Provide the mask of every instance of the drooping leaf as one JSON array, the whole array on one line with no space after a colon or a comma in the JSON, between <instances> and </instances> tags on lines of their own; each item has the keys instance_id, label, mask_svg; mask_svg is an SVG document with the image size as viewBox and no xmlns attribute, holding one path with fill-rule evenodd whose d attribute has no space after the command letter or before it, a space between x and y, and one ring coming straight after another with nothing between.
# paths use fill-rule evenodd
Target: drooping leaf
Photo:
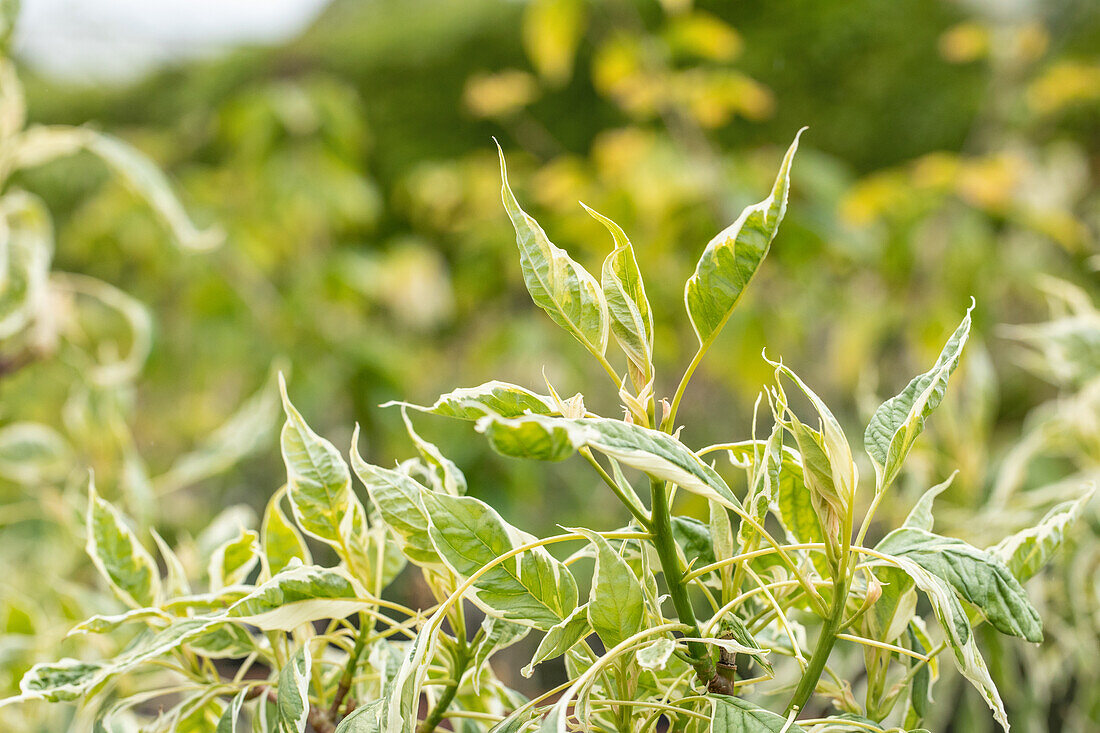
<instances>
[{"instance_id":1,"label":"drooping leaf","mask_svg":"<svg viewBox=\"0 0 1100 733\"><path fill-rule=\"evenodd\" d=\"M804 733L804 729L793 723L789 725L786 718L761 708L743 699L714 694L709 696L712 708L710 730L714 733Z\"/></svg>"},{"instance_id":2,"label":"drooping leaf","mask_svg":"<svg viewBox=\"0 0 1100 733\"><path fill-rule=\"evenodd\" d=\"M720 621L717 636L721 639L730 639L737 643L741 648L749 650L761 650L762 648L744 622L735 612L728 612ZM746 651L746 653L753 657L769 674L773 672L773 667L767 659L767 654L760 651Z\"/></svg>"},{"instance_id":3,"label":"drooping leaf","mask_svg":"<svg viewBox=\"0 0 1100 733\"><path fill-rule=\"evenodd\" d=\"M1036 575L1051 558L1065 540L1066 533L1076 520L1093 495L1091 488L1079 499L1061 503L1051 509L1035 527L1025 529L1006 538L996 545L988 549L989 553L1001 560L1016 579L1022 583Z\"/></svg>"},{"instance_id":4,"label":"drooping leaf","mask_svg":"<svg viewBox=\"0 0 1100 733\"><path fill-rule=\"evenodd\" d=\"M709 242L685 288L685 301L690 320L702 346L712 341L725 324L766 256L786 210L789 187L789 173L802 131L800 130L784 157L771 193L766 199L745 209L734 223L718 234Z\"/></svg>"},{"instance_id":5,"label":"drooping leaf","mask_svg":"<svg viewBox=\"0 0 1100 733\"><path fill-rule=\"evenodd\" d=\"M217 228L199 230L192 222L174 194L166 176L154 163L136 149L114 137L79 127L80 134L86 137L82 143L89 151L98 156L119 174L148 204L170 230L181 247L192 250L208 250L218 246L224 240L224 232Z\"/></svg>"},{"instance_id":6,"label":"drooping leaf","mask_svg":"<svg viewBox=\"0 0 1100 733\"><path fill-rule=\"evenodd\" d=\"M1020 584L1001 560L960 540L943 537L916 528L902 528L892 532L875 547L881 552L910 559L926 570L949 583L960 595L979 609L992 626L1002 633L1020 637L1033 642L1041 642L1043 637L1041 619Z\"/></svg>"},{"instance_id":7,"label":"drooping leaf","mask_svg":"<svg viewBox=\"0 0 1100 733\"><path fill-rule=\"evenodd\" d=\"M458 389L440 396L432 406L405 405L409 408L444 416L466 420L476 420L488 414L498 415L505 418L518 417L527 413L549 415L554 414L555 408L551 398L540 395L517 385L494 380L475 387ZM382 406L402 405L406 403L389 402Z\"/></svg>"},{"instance_id":8,"label":"drooping leaf","mask_svg":"<svg viewBox=\"0 0 1100 733\"><path fill-rule=\"evenodd\" d=\"M872 416L865 433L865 444L876 470L876 490L881 491L893 481L915 440L922 431L927 418L943 399L949 378L956 367L970 332L971 322L970 313L974 306L972 304L960 325L951 336L931 370L914 378L899 394L883 403Z\"/></svg>"},{"instance_id":9,"label":"drooping leaf","mask_svg":"<svg viewBox=\"0 0 1100 733\"><path fill-rule=\"evenodd\" d=\"M538 223L521 209L509 186L503 152L499 147L503 203L516 232L522 272L527 288L535 303L557 323L576 338L591 352L602 356L606 350L609 332L608 305L599 284L591 274L550 241Z\"/></svg>"},{"instance_id":10,"label":"drooping leaf","mask_svg":"<svg viewBox=\"0 0 1100 733\"><path fill-rule=\"evenodd\" d=\"M642 390L653 378L653 317L633 248L623 230L612 220L585 206L586 211L607 228L614 240L614 250L605 258L601 271L601 284L609 309L611 332L628 358L631 369L630 373L636 390Z\"/></svg>"},{"instance_id":11,"label":"drooping leaf","mask_svg":"<svg viewBox=\"0 0 1100 733\"><path fill-rule=\"evenodd\" d=\"M339 549L344 545L342 525L348 515L352 500L349 468L332 444L311 430L299 412L291 403L287 394L285 381L280 374L279 384L287 419L281 434L281 448L288 475L287 493L296 522L303 531Z\"/></svg>"},{"instance_id":12,"label":"drooping leaf","mask_svg":"<svg viewBox=\"0 0 1100 733\"><path fill-rule=\"evenodd\" d=\"M584 535L596 548L596 559L587 612L588 620L607 648L611 648L640 631L644 626L646 615L643 589L633 571L623 558L599 534L583 528L570 529Z\"/></svg>"},{"instance_id":13,"label":"drooping leaf","mask_svg":"<svg viewBox=\"0 0 1100 733\"><path fill-rule=\"evenodd\" d=\"M477 423L480 432L492 431L498 440L505 441L517 457L540 458L548 454L552 445L554 458L563 458L574 450L587 446L659 480L668 481L741 512L741 504L719 474L676 438L663 432L620 421L601 418L571 419L530 415L509 420L488 415Z\"/></svg>"},{"instance_id":14,"label":"drooping leaf","mask_svg":"<svg viewBox=\"0 0 1100 733\"><path fill-rule=\"evenodd\" d=\"M160 594L160 580L158 568L151 555L140 543L118 510L97 494L93 480L89 477L89 494L86 521L87 542L86 549L94 564L121 600L132 607L147 607L155 604Z\"/></svg>"},{"instance_id":15,"label":"drooping leaf","mask_svg":"<svg viewBox=\"0 0 1100 733\"><path fill-rule=\"evenodd\" d=\"M335 569L299 565L294 562L268 581L232 605L227 614L229 618L267 630L290 631L307 622L322 619L341 619L371 604L371 598L358 583Z\"/></svg>"},{"instance_id":16,"label":"drooping leaf","mask_svg":"<svg viewBox=\"0 0 1100 733\"><path fill-rule=\"evenodd\" d=\"M510 558L488 570L475 581L473 599L487 613L514 622L547 630L569 615L577 606L577 589L575 580L567 568L540 546ZM493 508L473 497L455 497L438 493L424 493L421 499L430 519L429 536L440 557L460 577L469 578L502 555L534 539L506 523Z\"/></svg>"},{"instance_id":17,"label":"drooping leaf","mask_svg":"<svg viewBox=\"0 0 1100 733\"><path fill-rule=\"evenodd\" d=\"M970 622L962 605L951 586L945 581L925 569L909 557L899 556L891 559L891 564L902 569L928 599L953 654L953 661L960 672L981 694L988 707L993 711L994 717L1008 733L1009 727L1005 707L978 647Z\"/></svg>"},{"instance_id":18,"label":"drooping leaf","mask_svg":"<svg viewBox=\"0 0 1100 733\"><path fill-rule=\"evenodd\" d=\"M307 646L303 646L287 663L279 673L276 704L276 733L305 733L309 710L309 702L308 695L311 664L312 660Z\"/></svg>"},{"instance_id":19,"label":"drooping leaf","mask_svg":"<svg viewBox=\"0 0 1100 733\"><path fill-rule=\"evenodd\" d=\"M579 446L574 426L567 422L549 418L537 420L527 416L513 419L500 419L490 416L477 421L477 430L485 434L494 450L503 456L554 462L560 461L572 455Z\"/></svg>"}]
</instances>

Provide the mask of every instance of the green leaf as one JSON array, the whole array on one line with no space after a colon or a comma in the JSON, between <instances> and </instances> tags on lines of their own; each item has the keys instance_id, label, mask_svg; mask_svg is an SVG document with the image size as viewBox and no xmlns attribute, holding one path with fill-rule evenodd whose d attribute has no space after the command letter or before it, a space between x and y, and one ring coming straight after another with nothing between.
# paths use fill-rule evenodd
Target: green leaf
<instances>
[{"instance_id":1,"label":"green leaf","mask_svg":"<svg viewBox=\"0 0 1100 733\"><path fill-rule=\"evenodd\" d=\"M5 231L0 232L1 240L6 247L6 255L0 258L6 267L4 285L0 290L0 338L8 338L22 331L40 314L49 285L51 260L53 256L54 236L49 212L41 200L25 192L13 191L5 193L0 214Z\"/></svg>"},{"instance_id":2,"label":"green leaf","mask_svg":"<svg viewBox=\"0 0 1100 733\"><path fill-rule=\"evenodd\" d=\"M261 526L261 533L264 561L268 575L275 575L286 567L293 559L305 565L312 564L312 559L304 538L298 530L287 518L281 507L281 501L286 492L285 485L275 493L266 507Z\"/></svg>"},{"instance_id":3,"label":"green leaf","mask_svg":"<svg viewBox=\"0 0 1100 733\"><path fill-rule=\"evenodd\" d=\"M387 402L382 407L401 405L424 412L465 420L476 420L486 415L498 415L505 418L518 417L525 414L537 414L550 415L556 413L556 407L550 397L542 396L517 385L494 380L475 387L458 389L440 396L432 406L420 406L397 402Z\"/></svg>"},{"instance_id":4,"label":"green leaf","mask_svg":"<svg viewBox=\"0 0 1100 733\"><path fill-rule=\"evenodd\" d=\"M258 562L260 550L258 533L242 528L240 535L216 548L208 565L208 574L212 591L243 582Z\"/></svg>"},{"instance_id":5,"label":"green leaf","mask_svg":"<svg viewBox=\"0 0 1100 733\"><path fill-rule=\"evenodd\" d=\"M915 614L917 598L913 582L902 569L891 566L874 567L873 573L881 585L881 595L862 618L861 623L871 638L890 643L899 637L905 632Z\"/></svg>"},{"instance_id":6,"label":"green leaf","mask_svg":"<svg viewBox=\"0 0 1100 733\"><path fill-rule=\"evenodd\" d=\"M731 611L722 617L719 625L718 638L723 639L731 639L744 649L753 650L745 652L749 654L770 674L774 671L772 664L766 659L766 654L755 650L763 649L743 621L735 612Z\"/></svg>"},{"instance_id":7,"label":"green leaf","mask_svg":"<svg viewBox=\"0 0 1100 733\"><path fill-rule=\"evenodd\" d=\"M606 350L609 332L609 319L608 306L599 284L592 275L551 242L537 222L521 209L509 186L503 152L498 146L501 170L503 203L515 230L525 284L535 303L550 315L552 319L581 342L590 352L602 356Z\"/></svg>"},{"instance_id":8,"label":"green leaf","mask_svg":"<svg viewBox=\"0 0 1100 733\"><path fill-rule=\"evenodd\" d=\"M480 671L486 663L491 655L510 646L524 638L531 631L529 627L507 621L491 616L486 616L483 620L481 626L483 633L481 640L475 649L473 658L470 664L471 679L476 693L480 692Z\"/></svg>"},{"instance_id":9,"label":"green leaf","mask_svg":"<svg viewBox=\"0 0 1100 733\"><path fill-rule=\"evenodd\" d=\"M487 436L493 449L503 456L553 462L561 461L572 455L579 446L572 423L548 418L537 420L532 417L524 417L513 419L499 419L492 415L478 421L477 430Z\"/></svg>"},{"instance_id":10,"label":"green leaf","mask_svg":"<svg viewBox=\"0 0 1100 733\"><path fill-rule=\"evenodd\" d=\"M276 714L276 733L305 733L309 710L308 690L311 666L311 657L307 646L303 646L279 673L277 687Z\"/></svg>"},{"instance_id":11,"label":"green leaf","mask_svg":"<svg viewBox=\"0 0 1100 733\"><path fill-rule=\"evenodd\" d=\"M214 626L193 639L189 643L190 647L200 655L214 659L231 658L243 658L256 651L258 646L257 641L246 628L232 623L222 623Z\"/></svg>"},{"instance_id":12,"label":"green leaf","mask_svg":"<svg viewBox=\"0 0 1100 733\"><path fill-rule=\"evenodd\" d=\"M641 631L646 619L643 589L631 568L623 558L611 548L606 539L593 531L582 528L569 529L584 535L596 548L596 559L587 612L588 620L608 649Z\"/></svg>"},{"instance_id":13,"label":"green leaf","mask_svg":"<svg viewBox=\"0 0 1100 733\"><path fill-rule=\"evenodd\" d=\"M290 631L305 623L322 619L338 619L346 617L370 604L372 600L363 588L355 581L338 571L314 566L301 566L295 562L231 606L227 614L229 618L267 630Z\"/></svg>"},{"instance_id":14,"label":"green leaf","mask_svg":"<svg viewBox=\"0 0 1100 733\"><path fill-rule=\"evenodd\" d=\"M786 718L758 707L745 700L721 695L709 695L712 708L710 730L714 733L804 733L803 729L796 724L788 724Z\"/></svg>"},{"instance_id":15,"label":"green leaf","mask_svg":"<svg viewBox=\"0 0 1100 733\"><path fill-rule=\"evenodd\" d=\"M186 572L180 559L167 543L156 530L151 528L150 532L166 567L165 592L169 598L191 594L190 585L188 581Z\"/></svg>"},{"instance_id":16,"label":"green leaf","mask_svg":"<svg viewBox=\"0 0 1100 733\"><path fill-rule=\"evenodd\" d=\"M876 491L882 491L893 481L915 440L922 431L927 417L937 408L944 396L949 378L956 367L970 332L972 303L960 325L951 336L931 370L914 378L901 393L883 403L872 416L865 433L865 444L876 470Z\"/></svg>"},{"instance_id":17,"label":"green leaf","mask_svg":"<svg viewBox=\"0 0 1100 733\"><path fill-rule=\"evenodd\" d=\"M735 548L732 524L727 509L713 500L709 500L708 528L712 554L715 559L728 559L734 555Z\"/></svg>"},{"instance_id":18,"label":"green leaf","mask_svg":"<svg viewBox=\"0 0 1100 733\"><path fill-rule=\"evenodd\" d=\"M413 562L424 567L442 567L443 563L428 534L429 518L422 501L422 495L429 491L414 479L400 471L373 466L362 459L358 450L358 426L354 434L350 454L353 468L358 478L367 489L371 503L393 535L404 553Z\"/></svg>"},{"instance_id":19,"label":"green leaf","mask_svg":"<svg viewBox=\"0 0 1100 733\"><path fill-rule=\"evenodd\" d=\"M473 600L487 613L510 621L547 630L568 616L577 606L577 586L569 570L541 546L510 558L481 575L473 586ZM429 535L440 557L459 577L468 578L517 546L531 542L533 538L507 524L494 509L474 497L454 497L443 494L426 492L421 497L430 519Z\"/></svg>"},{"instance_id":20,"label":"green leaf","mask_svg":"<svg viewBox=\"0 0 1100 733\"><path fill-rule=\"evenodd\" d=\"M1080 499L1061 503L1050 510L1043 518L1037 526L1023 530L1005 539L987 551L1004 563L1015 578L1024 583L1041 570L1063 543L1067 532L1076 520L1093 495L1093 490L1089 489Z\"/></svg>"},{"instance_id":21,"label":"green leaf","mask_svg":"<svg viewBox=\"0 0 1100 733\"><path fill-rule=\"evenodd\" d=\"M142 546L117 509L97 494L93 479L89 476L89 496L86 520L87 543L86 549L94 564L121 600L134 608L153 606L160 595L160 579L156 563L146 549Z\"/></svg>"},{"instance_id":22,"label":"green leaf","mask_svg":"<svg viewBox=\"0 0 1100 733\"><path fill-rule=\"evenodd\" d=\"M53 701L64 700L73 700L86 695L98 685L147 661L159 657L199 636L219 621L203 618L180 619L163 630L144 637L124 652L108 662L83 662L72 659L64 659L56 663L38 664L31 668L24 676L20 686L22 694L17 698L8 698L3 704L19 700L40 699Z\"/></svg>"},{"instance_id":23,"label":"green leaf","mask_svg":"<svg viewBox=\"0 0 1100 733\"><path fill-rule=\"evenodd\" d=\"M608 305L611 332L627 357L631 369L630 373L636 390L642 390L653 378L653 317L633 248L625 233L616 223L581 203L588 213L605 226L611 234L614 242L614 249L604 260L601 272L601 285Z\"/></svg>"},{"instance_id":24,"label":"green leaf","mask_svg":"<svg viewBox=\"0 0 1100 733\"><path fill-rule=\"evenodd\" d=\"M905 720L906 727L916 725L925 719L930 711L930 707L933 701L931 696L932 674L931 665L921 663L913 677L908 700L908 711ZM906 628L911 648L915 651L926 654L931 651L931 647L920 640L920 636L914 630L915 624L911 624ZM920 663L914 659L909 666Z\"/></svg>"},{"instance_id":25,"label":"green leaf","mask_svg":"<svg viewBox=\"0 0 1100 733\"><path fill-rule=\"evenodd\" d=\"M827 406L795 373L781 363L770 362L776 369L777 386L773 394L776 419L795 437L801 456L807 486L822 501L828 504L838 516L844 516L846 509L853 500L858 483L858 472L847 440L839 423ZM780 383L780 376L787 376L811 402L819 416L821 429L814 430L801 423L790 409ZM783 420L784 413L788 419Z\"/></svg>"},{"instance_id":26,"label":"green leaf","mask_svg":"<svg viewBox=\"0 0 1100 733\"><path fill-rule=\"evenodd\" d=\"M521 674L526 678L530 677L535 666L544 661L556 658L567 652L577 643L592 633L593 629L588 617L589 603L577 607L564 619L548 629L538 646L530 662L521 670Z\"/></svg>"},{"instance_id":27,"label":"green leaf","mask_svg":"<svg viewBox=\"0 0 1100 733\"><path fill-rule=\"evenodd\" d=\"M777 421L768 439L754 456L753 467L748 497L746 501L749 514L762 526L771 507L777 504L780 487L780 475L782 470L783 452L783 426ZM738 532L738 542L743 547L747 546L749 539L755 531L749 523L741 523Z\"/></svg>"},{"instance_id":28,"label":"green leaf","mask_svg":"<svg viewBox=\"0 0 1100 733\"><path fill-rule=\"evenodd\" d=\"M935 498L950 486L958 472L956 469L946 480L927 490L920 498L903 523L903 527L932 531L934 524L932 509Z\"/></svg>"},{"instance_id":29,"label":"green leaf","mask_svg":"<svg viewBox=\"0 0 1100 733\"><path fill-rule=\"evenodd\" d=\"M101 674L108 665L98 662L86 662L66 657L57 662L34 665L24 676L20 684L21 693L20 698L24 700L40 699L52 702L76 700L84 695L98 680ZM16 698L8 698L0 704L21 701Z\"/></svg>"},{"instance_id":30,"label":"green leaf","mask_svg":"<svg viewBox=\"0 0 1100 733\"><path fill-rule=\"evenodd\" d=\"M0 428L0 477L25 485L47 484L63 480L73 467L74 459L72 449L64 437L54 429L44 424L31 422L15 422Z\"/></svg>"},{"instance_id":31,"label":"green leaf","mask_svg":"<svg viewBox=\"0 0 1100 733\"><path fill-rule=\"evenodd\" d=\"M335 547L342 548L344 531L342 526L349 514L352 498L349 468L332 444L312 431L295 407L291 403L287 394L285 381L280 374L279 384L287 419L281 434L281 448L288 475L287 493L296 522L306 533Z\"/></svg>"},{"instance_id":32,"label":"green leaf","mask_svg":"<svg viewBox=\"0 0 1100 733\"><path fill-rule=\"evenodd\" d=\"M467 489L467 483L464 475L455 463L443 455L437 446L423 439L415 430L404 406L402 406L401 413L407 432L425 463L431 468L435 484L442 488L446 492L456 496L465 494Z\"/></svg>"},{"instance_id":33,"label":"green leaf","mask_svg":"<svg viewBox=\"0 0 1100 733\"><path fill-rule=\"evenodd\" d=\"M226 708L217 725L215 733L237 733L238 729L238 724L241 714L241 708L250 690L245 689L234 696L230 703Z\"/></svg>"},{"instance_id":34,"label":"green leaf","mask_svg":"<svg viewBox=\"0 0 1100 733\"><path fill-rule=\"evenodd\" d=\"M517 457L540 458L548 453L548 446L554 446L554 457L563 457L570 445L569 452L587 446L659 480L669 481L700 495L739 511L742 506L720 475L677 439L665 433L621 421L602 418L570 419L531 415L513 419L488 416L478 421L477 429L482 432L492 431L514 449Z\"/></svg>"},{"instance_id":35,"label":"green leaf","mask_svg":"<svg viewBox=\"0 0 1100 733\"><path fill-rule=\"evenodd\" d=\"M903 528L891 532L875 547L879 551L890 555L907 557L929 572L946 581L964 598L978 608L994 628L1003 633L1039 643L1043 639L1041 619L1020 584L1001 560L960 540L943 537L916 528Z\"/></svg>"},{"instance_id":36,"label":"green leaf","mask_svg":"<svg viewBox=\"0 0 1100 733\"><path fill-rule=\"evenodd\" d=\"M635 657L639 667L649 670L664 670L676 647L675 641L667 637L663 637L637 650Z\"/></svg>"},{"instance_id":37,"label":"green leaf","mask_svg":"<svg viewBox=\"0 0 1100 733\"><path fill-rule=\"evenodd\" d=\"M357 707L353 712L343 719L335 729L335 733L381 733L384 729L382 723L382 718L384 711L385 700L379 699Z\"/></svg>"},{"instance_id":38,"label":"green leaf","mask_svg":"<svg viewBox=\"0 0 1100 733\"><path fill-rule=\"evenodd\" d=\"M672 516L671 527L674 540L681 550L688 565L698 567L716 562L709 525L699 520L685 516ZM725 514L725 508L719 505L718 508Z\"/></svg>"},{"instance_id":39,"label":"green leaf","mask_svg":"<svg viewBox=\"0 0 1100 733\"><path fill-rule=\"evenodd\" d=\"M734 223L718 234L709 242L685 288L685 304L693 327L702 346L709 344L722 329L767 254L785 213L789 188L789 173L802 131L800 130L784 157L771 194L760 203L747 207Z\"/></svg>"}]
</instances>

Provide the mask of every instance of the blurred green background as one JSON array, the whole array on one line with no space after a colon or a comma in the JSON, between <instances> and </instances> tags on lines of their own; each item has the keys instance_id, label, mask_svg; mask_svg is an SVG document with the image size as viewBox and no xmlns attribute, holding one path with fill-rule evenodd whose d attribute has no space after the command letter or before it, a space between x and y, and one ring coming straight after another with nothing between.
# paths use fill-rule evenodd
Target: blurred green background
<instances>
[{"instance_id":1,"label":"blurred green background","mask_svg":"<svg viewBox=\"0 0 1100 733\"><path fill-rule=\"evenodd\" d=\"M633 239L657 320L657 394L668 397L695 348L682 300L684 283L708 240L767 192L781 153L801 125L809 125L795 168L789 213L763 270L685 396L685 442L696 446L748 437L756 394L771 377L760 350L789 364L825 398L856 437L873 408L927 366L974 296L975 335L943 413L935 417L894 513L957 466L962 471L947 496L964 537L986 530L966 518L984 510L1016 529L995 499L1022 436L1100 373L1100 331L1088 306L1100 296L1100 4L1078 0L724 3L683 0L334 0L298 35L277 45L243 47L93 83L58 76L14 46L31 124L90 124L132 143L165 169L194 220L226 230L225 243L211 253L184 252L131 191L83 154L17 173L9 182L46 200L57 231L53 270L91 275L143 302L152 318L153 347L138 377L108 388L89 382L83 354L124 353L133 337L108 317L69 331L56 348L39 348L28 331L0 341L0 358L34 357L0 378L0 422L51 425L64 442L59 469L32 477L0 467L0 527L9 603L0 667L12 681L35 659L35 644L15 636L60 629L101 600L78 585L92 577L78 537L83 468L93 465L101 491L168 536L199 532L225 507L260 509L285 477L275 435L278 416L262 394L273 363L288 371L291 396L314 428L342 448L359 422L364 456L383 465L412 453L398 412L376 407L391 398L429 404L441 392L498 378L543 391L545 374L563 395L584 391L589 408L612 415L621 408L597 365L528 300L510 226L501 206L493 135L508 154L512 187L555 242L592 272L611 248L607 232L578 206L578 199L616 220ZM612 499L572 462L548 469L495 456L467 426L418 417L416 425L464 469L475 494L533 533L582 521L610 528L624 520ZM1076 655L1054 684L1015 696L1025 659L992 664L1019 730L1086 730L1100 713L1096 611L1068 611L1053 585L1047 610L1071 617L1046 654ZM1096 396L1083 407L1082 437L1029 461L1015 491L1026 493L1099 469ZM1027 335L1007 327L1068 315L1078 318L1070 342L1059 327ZM1100 561L1093 535L1073 572L1096 586ZM955 730L983 730L987 717L963 694L962 707ZM25 580L58 577L57 599L38 598ZM261 396L229 431L215 432L257 391Z\"/></svg>"}]
</instances>

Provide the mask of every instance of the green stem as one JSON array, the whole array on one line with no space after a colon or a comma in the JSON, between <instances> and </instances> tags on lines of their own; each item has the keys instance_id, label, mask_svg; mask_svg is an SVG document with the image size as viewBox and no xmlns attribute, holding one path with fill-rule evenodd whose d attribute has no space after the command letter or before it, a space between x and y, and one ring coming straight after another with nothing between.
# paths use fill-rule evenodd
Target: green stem
<instances>
[{"instance_id":1,"label":"green stem","mask_svg":"<svg viewBox=\"0 0 1100 733\"><path fill-rule=\"evenodd\" d=\"M365 614L360 614L359 621L360 625L354 646L350 654L328 713L330 719L335 721L341 705L349 691L354 680L354 676L359 658L364 650L366 640L371 630L371 624Z\"/></svg>"},{"instance_id":2,"label":"green stem","mask_svg":"<svg viewBox=\"0 0 1100 733\"><path fill-rule=\"evenodd\" d=\"M612 490L620 500L646 530L650 528L651 519L645 512L636 496L627 495L619 485L607 472L597 460L589 448L584 447L579 450L581 454L598 473L602 479Z\"/></svg>"},{"instance_id":3,"label":"green stem","mask_svg":"<svg viewBox=\"0 0 1100 733\"><path fill-rule=\"evenodd\" d=\"M795 709L801 711L815 690L819 679L824 669L841 627L847 596L847 581L843 580L836 588L828 616L822 628L808 665L791 700L786 709L787 713Z\"/></svg>"},{"instance_id":4,"label":"green stem","mask_svg":"<svg viewBox=\"0 0 1100 733\"><path fill-rule=\"evenodd\" d=\"M668 414L662 422L660 429L665 432L671 433L682 397L690 380L706 353L710 345L710 340L704 345L700 346L687 368L678 385L671 404Z\"/></svg>"},{"instance_id":5,"label":"green stem","mask_svg":"<svg viewBox=\"0 0 1100 733\"><path fill-rule=\"evenodd\" d=\"M457 651L455 659L454 679L446 686L437 702L428 715L416 728L417 733L433 733L445 717L449 706L453 701L462 678L470 661L470 648L463 643Z\"/></svg>"},{"instance_id":6,"label":"green stem","mask_svg":"<svg viewBox=\"0 0 1100 733\"><path fill-rule=\"evenodd\" d=\"M665 483L651 478L651 505L653 541L661 564L663 573L680 623L690 628L690 636L702 637L680 568L673 536ZM687 642L690 661L700 682L709 686L716 678L716 666L707 646L700 642Z\"/></svg>"}]
</instances>

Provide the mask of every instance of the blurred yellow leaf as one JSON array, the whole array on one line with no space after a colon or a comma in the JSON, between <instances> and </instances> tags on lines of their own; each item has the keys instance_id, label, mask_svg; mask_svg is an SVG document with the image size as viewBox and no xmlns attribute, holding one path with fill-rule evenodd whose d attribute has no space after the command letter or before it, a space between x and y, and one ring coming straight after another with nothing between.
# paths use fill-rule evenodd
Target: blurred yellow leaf
<instances>
[{"instance_id":1,"label":"blurred yellow leaf","mask_svg":"<svg viewBox=\"0 0 1100 733\"><path fill-rule=\"evenodd\" d=\"M736 30L717 17L700 10L673 18L665 29L665 39L673 52L716 61L730 61L737 57L743 48L743 42Z\"/></svg>"},{"instance_id":2,"label":"blurred yellow leaf","mask_svg":"<svg viewBox=\"0 0 1100 733\"><path fill-rule=\"evenodd\" d=\"M463 94L463 104L475 116L486 118L506 117L518 111L535 100L539 95L539 89L536 79L529 73L518 70L506 70L498 73L473 75L467 81Z\"/></svg>"},{"instance_id":3,"label":"blurred yellow leaf","mask_svg":"<svg viewBox=\"0 0 1100 733\"><path fill-rule=\"evenodd\" d=\"M640 74L642 66L640 45L636 38L623 34L616 34L598 47L594 55L592 72L594 85L599 92L605 94L614 94L622 85Z\"/></svg>"},{"instance_id":4,"label":"blurred yellow leaf","mask_svg":"<svg viewBox=\"0 0 1100 733\"><path fill-rule=\"evenodd\" d=\"M1100 64L1089 64L1071 61L1063 61L1051 66L1028 86L1027 101L1032 110L1042 115L1057 112L1073 104L1100 100Z\"/></svg>"},{"instance_id":5,"label":"blurred yellow leaf","mask_svg":"<svg viewBox=\"0 0 1100 733\"><path fill-rule=\"evenodd\" d=\"M1014 37L1014 52L1017 59L1023 62L1035 61L1044 55L1049 46L1050 38L1049 32L1041 23L1033 21L1024 24L1017 28Z\"/></svg>"},{"instance_id":6,"label":"blurred yellow leaf","mask_svg":"<svg viewBox=\"0 0 1100 733\"><path fill-rule=\"evenodd\" d=\"M839 215L846 224L853 226L866 226L875 222L887 211L900 206L912 189L902 175L895 171L884 171L870 176L854 184L841 200L839 208Z\"/></svg>"},{"instance_id":7,"label":"blurred yellow leaf","mask_svg":"<svg viewBox=\"0 0 1100 733\"><path fill-rule=\"evenodd\" d=\"M559 85L566 83L572 74L576 51L584 31L585 21L583 0L532 0L527 6L523 16L522 38L525 51L540 76L549 83Z\"/></svg>"},{"instance_id":8,"label":"blurred yellow leaf","mask_svg":"<svg viewBox=\"0 0 1100 733\"><path fill-rule=\"evenodd\" d=\"M964 22L954 26L943 33L939 40L939 48L941 56L946 60L953 63L967 63L977 60L986 56L990 49L990 33L988 29L976 22Z\"/></svg>"},{"instance_id":9,"label":"blurred yellow leaf","mask_svg":"<svg viewBox=\"0 0 1100 733\"><path fill-rule=\"evenodd\" d=\"M1024 163L1013 155L996 155L986 158L981 158L969 161L960 168L956 184L956 192L965 202L977 207L996 212L1004 211L1012 201L1013 194L1024 173Z\"/></svg>"}]
</instances>

